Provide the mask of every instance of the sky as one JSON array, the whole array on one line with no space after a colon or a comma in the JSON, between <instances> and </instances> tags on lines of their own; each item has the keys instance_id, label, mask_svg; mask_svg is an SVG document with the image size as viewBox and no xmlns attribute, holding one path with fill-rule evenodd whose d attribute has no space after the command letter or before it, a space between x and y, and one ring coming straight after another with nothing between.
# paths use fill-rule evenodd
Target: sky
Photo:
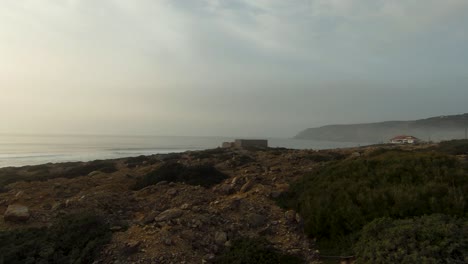
<instances>
[{"instance_id":1,"label":"sky","mask_svg":"<svg viewBox=\"0 0 468 264\"><path fill-rule=\"evenodd\" d=\"M407 120L468 112L468 0L165 0L0 0L0 133L151 135L280 137L291 137L306 128L330 124L358 123L391 120Z\"/></svg>"}]
</instances>

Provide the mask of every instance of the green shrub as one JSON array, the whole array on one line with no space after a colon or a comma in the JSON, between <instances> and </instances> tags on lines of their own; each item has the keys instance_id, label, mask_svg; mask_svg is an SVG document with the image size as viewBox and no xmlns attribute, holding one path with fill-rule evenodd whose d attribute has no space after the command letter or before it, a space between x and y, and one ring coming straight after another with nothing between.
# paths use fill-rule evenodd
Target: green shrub
<instances>
[{"instance_id":1,"label":"green shrub","mask_svg":"<svg viewBox=\"0 0 468 264\"><path fill-rule=\"evenodd\" d=\"M109 242L111 234L108 227L101 218L89 213L82 213L68 216L58 221L48 228L39 228L8 231L0 232L0 263L18 264L29 263L92 263L99 253L103 245Z\"/></svg>"},{"instance_id":2,"label":"green shrub","mask_svg":"<svg viewBox=\"0 0 468 264\"><path fill-rule=\"evenodd\" d=\"M457 140L443 141L439 143L437 147L434 148L435 150L449 154L454 155L464 155L468 154L468 142L467 138L462 140Z\"/></svg>"},{"instance_id":3,"label":"green shrub","mask_svg":"<svg viewBox=\"0 0 468 264\"><path fill-rule=\"evenodd\" d=\"M235 240L230 248L228 248L218 257L214 261L215 264L298 264L305 262L299 258L295 256L284 254L270 246L265 239L249 239L245 238L243 239Z\"/></svg>"},{"instance_id":4,"label":"green shrub","mask_svg":"<svg viewBox=\"0 0 468 264\"><path fill-rule=\"evenodd\" d=\"M172 162L165 163L157 169L147 174L137 182L134 188L136 191L162 181L175 182L183 182L192 185L199 185L205 187L209 187L222 181L228 177L219 171L211 165L185 166L179 163Z\"/></svg>"},{"instance_id":5,"label":"green shrub","mask_svg":"<svg viewBox=\"0 0 468 264\"><path fill-rule=\"evenodd\" d=\"M357 263L383 264L392 263L410 264L415 263L468 263L468 222L443 215L431 215L412 219L397 220L393 220L389 218L380 218L375 220L364 227L358 243L354 247L357 254Z\"/></svg>"},{"instance_id":6,"label":"green shrub","mask_svg":"<svg viewBox=\"0 0 468 264\"><path fill-rule=\"evenodd\" d=\"M461 168L459 162L451 156L434 153L386 152L379 155L335 162L293 184L290 193L280 198L280 205L295 208L304 218L305 230L308 234L319 239L319 244L322 243L331 249L333 245L339 246L337 250L347 253L359 230L365 225L375 219L381 217L404 218L435 213L441 213L449 215L466 216L467 212L468 198L468 173Z\"/></svg>"}]
</instances>

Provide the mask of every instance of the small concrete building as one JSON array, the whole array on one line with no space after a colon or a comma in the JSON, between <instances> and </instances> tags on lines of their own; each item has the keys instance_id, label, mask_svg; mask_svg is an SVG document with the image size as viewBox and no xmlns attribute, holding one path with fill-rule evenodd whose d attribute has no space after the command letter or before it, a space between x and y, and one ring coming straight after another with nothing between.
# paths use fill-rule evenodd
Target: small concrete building
<instances>
[{"instance_id":1,"label":"small concrete building","mask_svg":"<svg viewBox=\"0 0 468 264\"><path fill-rule=\"evenodd\" d=\"M222 148L230 148L234 147L234 142L223 142L222 144Z\"/></svg>"},{"instance_id":2,"label":"small concrete building","mask_svg":"<svg viewBox=\"0 0 468 264\"><path fill-rule=\"evenodd\" d=\"M233 142L223 142L222 147L225 148L268 148L268 140L258 139L237 139Z\"/></svg>"},{"instance_id":3,"label":"small concrete building","mask_svg":"<svg viewBox=\"0 0 468 264\"><path fill-rule=\"evenodd\" d=\"M268 146L268 141L266 140L261 140L255 139L257 140L249 139L250 140L244 139L236 139L234 143L234 146L238 148L245 148L252 147L267 148Z\"/></svg>"}]
</instances>

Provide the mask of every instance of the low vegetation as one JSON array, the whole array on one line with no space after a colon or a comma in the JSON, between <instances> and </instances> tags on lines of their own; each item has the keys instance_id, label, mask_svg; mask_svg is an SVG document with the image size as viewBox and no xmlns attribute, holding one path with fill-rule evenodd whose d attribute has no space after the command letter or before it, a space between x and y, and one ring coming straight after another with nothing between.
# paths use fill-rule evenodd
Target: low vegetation
<instances>
[{"instance_id":1,"label":"low vegetation","mask_svg":"<svg viewBox=\"0 0 468 264\"><path fill-rule=\"evenodd\" d=\"M130 157L125 160L125 165L129 168L134 168L145 164L152 165L157 163L157 160L151 156L139 155L141 156L134 157Z\"/></svg>"},{"instance_id":2,"label":"low vegetation","mask_svg":"<svg viewBox=\"0 0 468 264\"><path fill-rule=\"evenodd\" d=\"M381 264L394 263L410 264L415 263L468 263L468 222L443 215L432 215L402 220L394 220L390 218L380 218L373 221L364 227L359 240L354 247L358 257L357 263Z\"/></svg>"},{"instance_id":3,"label":"low vegetation","mask_svg":"<svg viewBox=\"0 0 468 264\"><path fill-rule=\"evenodd\" d=\"M48 228L21 229L0 232L0 263L18 264L39 263L93 263L95 258L99 253L103 246L110 240L111 234L108 227L101 218L91 213L79 213L81 214L71 215L61 219Z\"/></svg>"},{"instance_id":4,"label":"low vegetation","mask_svg":"<svg viewBox=\"0 0 468 264\"><path fill-rule=\"evenodd\" d=\"M47 164L31 166L27 166L21 169L9 167L0 169L0 191L6 191L6 185L20 181L32 182L30 181L44 181L56 178L73 178L81 176L85 176L94 171L98 171L106 173L111 173L117 171L114 160L97 160L96 161L84 162L73 162L63 163L59 165L53 164Z\"/></svg>"},{"instance_id":5,"label":"low vegetation","mask_svg":"<svg viewBox=\"0 0 468 264\"><path fill-rule=\"evenodd\" d=\"M175 162L166 162L157 169L149 173L142 178L135 184L134 189L139 190L162 181L173 182L181 182L192 185L199 185L205 187L209 187L222 181L228 177L211 165L186 166Z\"/></svg>"},{"instance_id":6,"label":"low vegetation","mask_svg":"<svg viewBox=\"0 0 468 264\"><path fill-rule=\"evenodd\" d=\"M267 241L263 239L256 239L243 238L234 241L231 247L226 249L214 262L216 264L287 264L300 264L305 262L302 259L296 256L288 255L280 252L267 243Z\"/></svg>"},{"instance_id":7,"label":"low vegetation","mask_svg":"<svg viewBox=\"0 0 468 264\"><path fill-rule=\"evenodd\" d=\"M468 155L468 142L467 138L462 140L456 140L444 141L438 144L438 146L434 148L435 150L449 154L454 155Z\"/></svg>"},{"instance_id":8,"label":"low vegetation","mask_svg":"<svg viewBox=\"0 0 468 264\"><path fill-rule=\"evenodd\" d=\"M391 151L387 151L370 156L345 160L333 163L293 184L291 192L279 198L280 205L293 208L300 212L304 219L306 233L317 238L323 251L338 254L351 254L352 244L358 239L360 230L367 224L377 218L388 217L395 219L399 219L436 213L462 217L467 215L468 195L468 172L462 167L457 159L446 154Z\"/></svg>"}]
</instances>

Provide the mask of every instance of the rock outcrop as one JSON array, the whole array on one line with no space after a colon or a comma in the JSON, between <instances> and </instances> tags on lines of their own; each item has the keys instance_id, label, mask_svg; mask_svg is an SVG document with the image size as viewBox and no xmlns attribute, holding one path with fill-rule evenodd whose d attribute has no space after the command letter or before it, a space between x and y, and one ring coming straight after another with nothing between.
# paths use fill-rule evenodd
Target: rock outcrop
<instances>
[{"instance_id":1,"label":"rock outcrop","mask_svg":"<svg viewBox=\"0 0 468 264\"><path fill-rule=\"evenodd\" d=\"M19 204L12 204L11 206L10 204L4 214L4 219L5 221L16 222L24 222L28 220L29 220L30 216L29 208L26 206Z\"/></svg>"}]
</instances>

